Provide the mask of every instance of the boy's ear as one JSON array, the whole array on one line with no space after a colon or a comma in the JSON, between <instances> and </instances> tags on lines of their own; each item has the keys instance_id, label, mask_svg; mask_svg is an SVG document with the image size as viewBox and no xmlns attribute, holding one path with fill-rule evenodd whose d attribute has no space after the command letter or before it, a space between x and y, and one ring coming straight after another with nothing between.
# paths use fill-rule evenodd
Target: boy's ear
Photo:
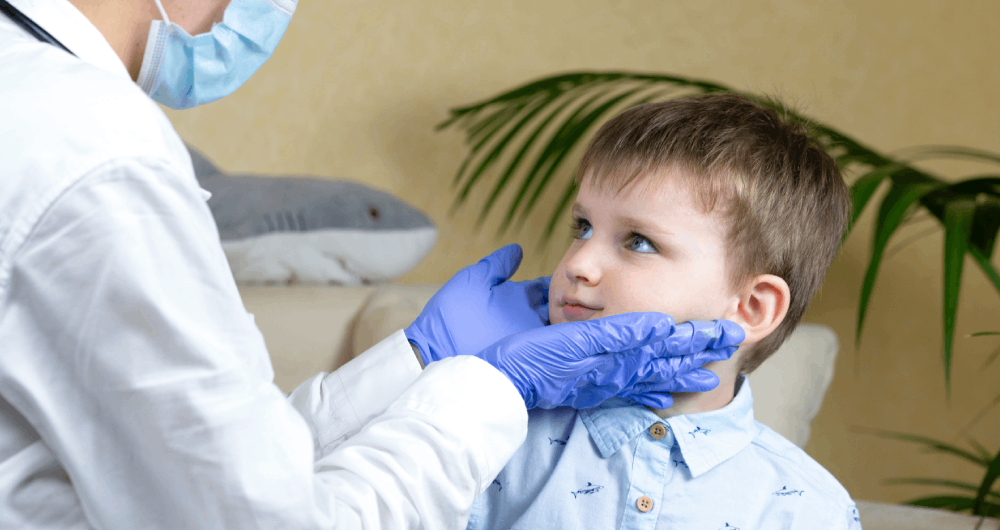
<instances>
[{"instance_id":1,"label":"boy's ear","mask_svg":"<svg viewBox=\"0 0 1000 530\"><path fill-rule=\"evenodd\" d=\"M770 334L783 320L788 310L790 302L790 291L786 282L780 277L769 274L753 277L739 293L739 298L730 316L725 317L741 325L746 333L745 343L754 343L758 342Z\"/></svg>"}]
</instances>

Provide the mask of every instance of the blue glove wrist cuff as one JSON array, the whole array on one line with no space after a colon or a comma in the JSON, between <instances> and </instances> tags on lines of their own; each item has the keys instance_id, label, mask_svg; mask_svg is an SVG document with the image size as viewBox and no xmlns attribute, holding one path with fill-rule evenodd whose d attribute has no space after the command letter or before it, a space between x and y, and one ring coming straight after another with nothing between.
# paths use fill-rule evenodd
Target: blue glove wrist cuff
<instances>
[{"instance_id":1,"label":"blue glove wrist cuff","mask_svg":"<svg viewBox=\"0 0 1000 530\"><path fill-rule=\"evenodd\" d=\"M404 329L404 334L409 342L416 347L425 366L436 360L438 360L431 355L431 349L428 343L420 333L411 327Z\"/></svg>"}]
</instances>

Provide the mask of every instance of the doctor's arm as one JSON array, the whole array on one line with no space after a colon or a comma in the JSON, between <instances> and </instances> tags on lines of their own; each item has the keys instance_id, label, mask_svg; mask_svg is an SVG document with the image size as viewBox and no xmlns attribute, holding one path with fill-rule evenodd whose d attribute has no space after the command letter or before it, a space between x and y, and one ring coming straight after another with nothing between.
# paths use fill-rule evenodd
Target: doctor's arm
<instances>
[{"instance_id":1,"label":"doctor's arm","mask_svg":"<svg viewBox=\"0 0 1000 530\"><path fill-rule=\"evenodd\" d=\"M66 470L90 524L97 528L397 528L462 526L472 501L523 440L526 426L525 404L509 380L484 361L469 357L437 362L422 372L401 334L365 362L409 356L409 368L379 379L380 370L395 370L379 362L354 366L314 380L305 401L315 414L325 412L327 448L319 447L309 425L271 381L273 375L262 336L244 309L219 243L212 217L194 182L185 181L167 161L122 159L81 180L49 206L12 257L5 326L24 331L23 355L0 360L7 400L29 420ZM366 386L372 401L352 402L365 394L349 388Z\"/></svg>"}]
</instances>

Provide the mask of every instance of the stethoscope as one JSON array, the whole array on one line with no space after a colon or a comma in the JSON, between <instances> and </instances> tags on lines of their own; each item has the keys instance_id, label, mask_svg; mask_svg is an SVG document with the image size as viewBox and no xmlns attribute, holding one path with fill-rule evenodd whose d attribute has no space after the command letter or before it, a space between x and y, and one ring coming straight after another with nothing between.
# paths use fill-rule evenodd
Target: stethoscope
<instances>
[{"instance_id":1,"label":"stethoscope","mask_svg":"<svg viewBox=\"0 0 1000 530\"><path fill-rule=\"evenodd\" d=\"M49 43L58 47L75 56L75 54L67 48L59 41L28 17L14 7L6 0L0 0L0 12L3 12L21 27L40 41Z\"/></svg>"}]
</instances>

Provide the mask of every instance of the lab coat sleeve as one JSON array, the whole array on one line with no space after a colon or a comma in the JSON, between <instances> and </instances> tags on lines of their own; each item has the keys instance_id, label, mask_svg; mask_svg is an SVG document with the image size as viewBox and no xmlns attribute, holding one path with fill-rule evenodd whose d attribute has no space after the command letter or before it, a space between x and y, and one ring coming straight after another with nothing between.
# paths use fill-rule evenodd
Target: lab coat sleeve
<instances>
[{"instance_id":1,"label":"lab coat sleeve","mask_svg":"<svg viewBox=\"0 0 1000 530\"><path fill-rule=\"evenodd\" d=\"M399 330L346 364L332 374L320 373L301 384L289 395L289 400L305 419L313 434L317 459L358 430L375 416L385 412L391 403L421 374L422 370L402 330Z\"/></svg>"},{"instance_id":2,"label":"lab coat sleeve","mask_svg":"<svg viewBox=\"0 0 1000 530\"><path fill-rule=\"evenodd\" d=\"M122 159L100 166L45 206L32 226L15 226L6 244L24 236L11 255L0 314L0 334L6 341L0 363L3 395L36 429L66 471L90 525L96 528L271 528L462 528L475 495L484 489L525 437L527 414L515 389L499 372L477 358L460 358L436 363L416 376L411 367L381 380L385 396L345 408L355 387L378 391L382 369L391 374L397 368L369 361L406 357L401 347L312 381L319 395L301 396L308 405L308 423L276 386L263 339L244 309L221 247L211 214L194 183L182 179L173 163L158 159ZM310 427L322 430L326 450L317 451ZM323 396L325 382L334 390Z\"/></svg>"},{"instance_id":3,"label":"lab coat sleeve","mask_svg":"<svg viewBox=\"0 0 1000 530\"><path fill-rule=\"evenodd\" d=\"M463 442L450 433L481 429L475 437L487 443L515 448L521 444L527 431L509 427L508 400L522 400L507 379L479 358L462 357L433 362L423 373L404 334L401 329L331 374L318 374L295 389L288 399L300 411L313 432L318 473L337 493L331 497L341 507L330 510L360 515L364 528L415 528L421 520L438 521L441 528L464 528L468 516L469 492L481 493L499 472L510 455L496 457L491 450L462 451ZM398 481L406 486L404 494L381 495L377 484L391 484ZM468 460L461 468L485 470L471 481L452 470L462 458ZM449 480L419 485L416 475L451 475ZM377 510L368 509L381 496L388 505ZM414 444L419 439L436 441L431 444Z\"/></svg>"}]
</instances>

